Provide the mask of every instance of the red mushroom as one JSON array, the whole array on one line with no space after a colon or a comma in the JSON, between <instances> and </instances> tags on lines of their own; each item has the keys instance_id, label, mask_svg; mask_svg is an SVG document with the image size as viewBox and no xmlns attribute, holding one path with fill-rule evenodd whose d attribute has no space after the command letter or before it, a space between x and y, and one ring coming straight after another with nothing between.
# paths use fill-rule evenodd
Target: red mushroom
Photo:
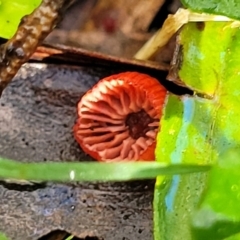
<instances>
[{"instance_id":1,"label":"red mushroom","mask_svg":"<svg viewBox=\"0 0 240 240\"><path fill-rule=\"evenodd\" d=\"M154 160L155 156L154 152L156 143L156 136L158 131L161 114L166 95L166 89L155 79L145 74L134 72L125 72L108 77L101 80L91 89L84 95L78 104L78 120L74 127L74 134L75 138L85 152L100 161L104 161L108 162L112 161L131 160L135 161L140 160Z\"/></svg>"}]
</instances>

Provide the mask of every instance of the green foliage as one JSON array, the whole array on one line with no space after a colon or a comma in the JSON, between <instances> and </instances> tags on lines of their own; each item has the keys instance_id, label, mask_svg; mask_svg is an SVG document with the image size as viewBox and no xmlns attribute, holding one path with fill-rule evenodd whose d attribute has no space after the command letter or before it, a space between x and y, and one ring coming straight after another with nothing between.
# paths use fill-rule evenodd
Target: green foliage
<instances>
[{"instance_id":1,"label":"green foliage","mask_svg":"<svg viewBox=\"0 0 240 240\"><path fill-rule=\"evenodd\" d=\"M196 240L209 239L220 240L240 232L240 176L240 149L235 149L227 151L227 152L219 157L218 163L210 172L206 193L205 193L200 205L194 214L192 220L192 229ZM231 240L238 240L239 236L231 236Z\"/></svg>"},{"instance_id":2,"label":"green foliage","mask_svg":"<svg viewBox=\"0 0 240 240\"><path fill-rule=\"evenodd\" d=\"M179 75L186 85L198 92L206 94L209 98L169 96L167 102L161 122L161 131L158 135L158 143L156 151L157 162L119 163L110 164L98 163L51 163L33 163L25 164L0 158L0 179L47 181L122 181L137 179L157 178L154 200L154 231L156 240L166 239L177 240L223 239L234 240L240 239L239 233L240 229L240 182L239 178L240 166L239 160L240 152L232 149L240 146L240 135L238 127L240 111L238 105L240 101L240 50L239 46L240 31L236 28L231 28L230 23L216 23L212 22L201 25L193 23L185 26L181 34L180 43L183 47L183 59ZM0 37L11 38L16 30L23 16L30 13L40 4L41 0L0 0ZM194 11L223 15L240 20L240 0L181 0L184 6ZM208 175L205 171L209 170L208 164L216 164ZM186 175L162 176L158 175L180 174ZM4 235L0 235L0 240L7 239Z\"/></svg>"},{"instance_id":3,"label":"green foliage","mask_svg":"<svg viewBox=\"0 0 240 240\"><path fill-rule=\"evenodd\" d=\"M190 0L181 0L182 3L185 7L197 12L202 12L215 14L219 15L223 15L236 19L240 20L240 1L238 0Z\"/></svg>"},{"instance_id":4,"label":"green foliage","mask_svg":"<svg viewBox=\"0 0 240 240\"><path fill-rule=\"evenodd\" d=\"M20 22L22 17L26 15L31 13L41 2L41 0L1 0L0 3L0 37L7 38L11 38L14 34Z\"/></svg>"},{"instance_id":5,"label":"green foliage","mask_svg":"<svg viewBox=\"0 0 240 240\"><path fill-rule=\"evenodd\" d=\"M71 235L64 240L71 240L75 237L72 235Z\"/></svg>"},{"instance_id":6,"label":"green foliage","mask_svg":"<svg viewBox=\"0 0 240 240\"><path fill-rule=\"evenodd\" d=\"M158 162L190 164L213 164L217 162L220 154L230 149L240 146L239 118L240 114L239 101L240 103L240 72L239 68L240 64L240 50L239 46L240 38L240 32L238 28L231 28L231 23L218 22L205 22L204 24L190 23L185 26L180 34L180 43L182 46L182 59L181 66L179 70L179 77L185 84L199 93L203 93L209 98L200 98L196 95L192 97L188 96L183 97L169 96L164 110L164 114L161 120L161 130L158 136L158 142L156 152ZM157 240L163 239L180 240L178 239L193 240L190 225L191 217L196 208L203 193L207 186L207 180L208 174L204 173L198 173L181 176L165 177L158 177L156 186L154 203L155 205L155 236ZM229 201L233 201L224 186L218 188L220 196L224 199L229 198ZM228 218L232 227L237 222L232 218ZM226 228L229 235L234 232L231 228ZM203 238L199 237L198 239L216 239L214 238ZM236 207L236 213L240 216L239 212ZM225 157L222 161L227 161ZM199 230L196 235L201 232Z\"/></svg>"}]
</instances>

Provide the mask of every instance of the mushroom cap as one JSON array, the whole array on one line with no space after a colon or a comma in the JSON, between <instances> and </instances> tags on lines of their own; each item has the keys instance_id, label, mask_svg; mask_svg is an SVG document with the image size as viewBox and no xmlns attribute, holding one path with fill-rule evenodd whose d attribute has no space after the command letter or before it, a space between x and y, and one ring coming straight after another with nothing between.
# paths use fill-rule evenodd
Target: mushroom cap
<instances>
[{"instance_id":1,"label":"mushroom cap","mask_svg":"<svg viewBox=\"0 0 240 240\"><path fill-rule=\"evenodd\" d=\"M126 72L107 77L101 80L81 98L78 104L78 119L73 129L75 138L85 152L97 160L106 162L117 161L155 160L155 155L156 137L159 127L159 123L167 91L156 79L145 74L134 72Z\"/></svg>"}]
</instances>

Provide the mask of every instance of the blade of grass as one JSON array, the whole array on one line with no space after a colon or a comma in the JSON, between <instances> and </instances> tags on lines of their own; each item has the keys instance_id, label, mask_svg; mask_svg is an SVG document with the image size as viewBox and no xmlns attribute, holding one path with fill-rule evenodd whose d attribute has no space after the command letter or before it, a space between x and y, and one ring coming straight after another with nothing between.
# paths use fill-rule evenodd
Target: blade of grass
<instances>
[{"instance_id":1,"label":"blade of grass","mask_svg":"<svg viewBox=\"0 0 240 240\"><path fill-rule=\"evenodd\" d=\"M151 162L133 162L111 163L85 162L66 162L58 163L54 162L40 163L21 163L16 161L0 158L0 178L3 179L26 180L39 181L109 181L123 181L139 179L150 179L155 178L159 175L178 174L183 174L195 172L200 172L209 170L211 166L193 165L184 165L178 164L170 165L165 163Z\"/></svg>"}]
</instances>

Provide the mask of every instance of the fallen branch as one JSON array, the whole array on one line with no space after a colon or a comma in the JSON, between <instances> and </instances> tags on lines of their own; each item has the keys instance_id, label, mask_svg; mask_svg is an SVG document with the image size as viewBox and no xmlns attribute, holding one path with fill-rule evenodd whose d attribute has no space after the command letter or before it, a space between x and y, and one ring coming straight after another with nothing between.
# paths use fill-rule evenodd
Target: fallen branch
<instances>
[{"instance_id":1,"label":"fallen branch","mask_svg":"<svg viewBox=\"0 0 240 240\"><path fill-rule=\"evenodd\" d=\"M26 62L27 62L36 49L38 45L40 45L45 38L53 29L56 25L61 19L61 17L66 9L74 0L43 0L39 7L35 9L32 13L23 17L16 32L14 36L4 44L0 46L0 97L2 92L18 71L21 66Z\"/></svg>"}]
</instances>

